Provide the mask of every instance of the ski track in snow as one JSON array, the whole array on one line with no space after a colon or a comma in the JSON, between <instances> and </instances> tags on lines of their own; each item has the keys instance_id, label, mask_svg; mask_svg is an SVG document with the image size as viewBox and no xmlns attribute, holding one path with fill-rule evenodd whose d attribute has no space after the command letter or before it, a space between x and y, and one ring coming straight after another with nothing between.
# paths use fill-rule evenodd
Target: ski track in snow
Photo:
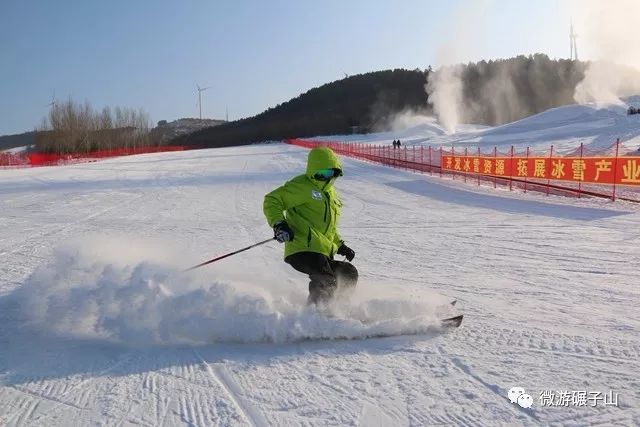
<instances>
[{"instance_id":1,"label":"ski track in snow","mask_svg":"<svg viewBox=\"0 0 640 427\"><path fill-rule=\"evenodd\" d=\"M445 298L456 298L466 320L458 331L428 330L419 335L344 341L249 342L245 343L112 342L97 335L62 334L24 325L24 308L9 304L14 292L33 284L29 274L52 261L57 247L81 236L94 243L93 252L114 252L98 235L122 243L117 255L182 268L270 236L261 212L263 194L304 168L307 150L280 144L146 155L64 167L0 171L0 224L4 233L0 249L0 426L124 425L163 426L257 425L640 425L640 361L638 272L640 268L638 229L640 210L636 205L587 199L572 200L532 193L525 195L343 159L346 175L337 185L345 206L342 219L342 235L358 253L355 261L361 273L360 290L386 286L401 289L408 299L417 298L432 289ZM208 267L196 275L198 281L270 284L269 292L295 291L292 298L304 301L307 280L282 262L282 248L274 242ZM619 407L540 407L537 395L543 390L586 390L619 393ZM527 410L509 402L506 392L511 386L521 386L534 397L534 406ZM229 321L228 330L244 331L239 323Z\"/></svg>"}]
</instances>

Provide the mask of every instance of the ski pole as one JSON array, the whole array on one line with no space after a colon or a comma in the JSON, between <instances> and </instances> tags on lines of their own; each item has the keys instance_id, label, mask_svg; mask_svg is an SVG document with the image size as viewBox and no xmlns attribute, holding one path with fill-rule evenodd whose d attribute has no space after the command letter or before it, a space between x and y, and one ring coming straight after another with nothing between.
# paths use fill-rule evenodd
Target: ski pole
<instances>
[{"instance_id":1,"label":"ski pole","mask_svg":"<svg viewBox=\"0 0 640 427\"><path fill-rule=\"evenodd\" d=\"M275 240L275 237L273 237L246 247L224 255L217 257L202 263L194 266L187 269L183 270L183 272L187 272L209 264L217 261L231 256L250 249L255 247L269 242Z\"/></svg>"}]
</instances>

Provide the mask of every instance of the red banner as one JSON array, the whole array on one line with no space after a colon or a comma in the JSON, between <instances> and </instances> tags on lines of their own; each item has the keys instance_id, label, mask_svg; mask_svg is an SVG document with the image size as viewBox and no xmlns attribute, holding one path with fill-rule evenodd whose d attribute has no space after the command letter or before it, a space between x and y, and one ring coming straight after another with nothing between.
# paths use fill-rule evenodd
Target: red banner
<instances>
[{"instance_id":1,"label":"red banner","mask_svg":"<svg viewBox=\"0 0 640 427\"><path fill-rule=\"evenodd\" d=\"M443 155L442 168L448 171L514 178L552 180L603 184L640 185L640 157L528 157L506 157Z\"/></svg>"}]
</instances>

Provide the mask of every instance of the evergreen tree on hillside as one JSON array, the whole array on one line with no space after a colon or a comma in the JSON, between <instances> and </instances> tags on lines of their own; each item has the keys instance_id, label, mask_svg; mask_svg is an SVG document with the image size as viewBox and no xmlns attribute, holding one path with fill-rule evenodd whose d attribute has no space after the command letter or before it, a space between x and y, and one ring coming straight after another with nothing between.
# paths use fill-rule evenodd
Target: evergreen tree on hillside
<instances>
[{"instance_id":1,"label":"evergreen tree on hillside","mask_svg":"<svg viewBox=\"0 0 640 427\"><path fill-rule=\"evenodd\" d=\"M246 144L259 141L309 136L351 133L353 126L364 132L376 129L396 113L408 110L417 110L427 114L433 111L424 89L429 73L433 72L430 66L425 71L400 69L380 71L351 76L310 90L303 94L252 117L206 129L178 138L174 143L188 145L192 144L210 147ZM464 106L462 114L465 122L492 125L507 123L555 107L572 103L575 86L583 79L586 63L570 60L552 60L545 54L469 63L463 66L462 77Z\"/></svg>"}]
</instances>

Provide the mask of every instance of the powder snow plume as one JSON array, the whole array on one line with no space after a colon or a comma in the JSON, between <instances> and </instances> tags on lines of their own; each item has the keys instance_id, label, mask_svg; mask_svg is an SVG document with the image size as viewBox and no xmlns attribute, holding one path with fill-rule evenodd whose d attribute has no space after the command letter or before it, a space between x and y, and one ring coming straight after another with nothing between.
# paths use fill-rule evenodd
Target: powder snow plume
<instances>
[{"instance_id":1,"label":"powder snow plume","mask_svg":"<svg viewBox=\"0 0 640 427\"><path fill-rule=\"evenodd\" d=\"M575 10L579 14L576 28L579 33L578 48L584 47L594 60L586 69L584 79L576 87L574 97L577 103L594 103L598 105L622 104L621 97L640 94L640 48L636 31L638 18L640 14L640 2L633 0L620 0L609 2L587 0L576 4Z\"/></svg>"},{"instance_id":2,"label":"powder snow plume","mask_svg":"<svg viewBox=\"0 0 640 427\"><path fill-rule=\"evenodd\" d=\"M459 65L478 48L472 42L478 38L477 34L483 30L484 21L483 17L486 11L492 4L492 0L480 0L459 7L451 21L449 27L450 37L438 49L438 62L443 65L430 74L424 87L434 111L446 133L451 134L455 133L457 125L464 121L463 112L466 107L463 101L463 87L462 74L463 66Z\"/></svg>"},{"instance_id":3,"label":"powder snow plume","mask_svg":"<svg viewBox=\"0 0 640 427\"><path fill-rule=\"evenodd\" d=\"M306 306L306 278L300 276L301 287L283 290L265 283L225 283L211 279L211 274L182 274L179 269L129 256L128 262L117 260L105 261L105 254L88 253L81 247L71 246L57 250L51 262L38 268L11 297L21 309L21 317L32 330L66 336L99 339L133 346L225 342L282 342L306 339L358 338L428 332L438 327L435 306L445 302L437 296L385 286L368 286L365 291L356 291L348 304L336 304L328 309L331 315ZM118 252L119 258L124 258L123 252Z\"/></svg>"}]
</instances>

